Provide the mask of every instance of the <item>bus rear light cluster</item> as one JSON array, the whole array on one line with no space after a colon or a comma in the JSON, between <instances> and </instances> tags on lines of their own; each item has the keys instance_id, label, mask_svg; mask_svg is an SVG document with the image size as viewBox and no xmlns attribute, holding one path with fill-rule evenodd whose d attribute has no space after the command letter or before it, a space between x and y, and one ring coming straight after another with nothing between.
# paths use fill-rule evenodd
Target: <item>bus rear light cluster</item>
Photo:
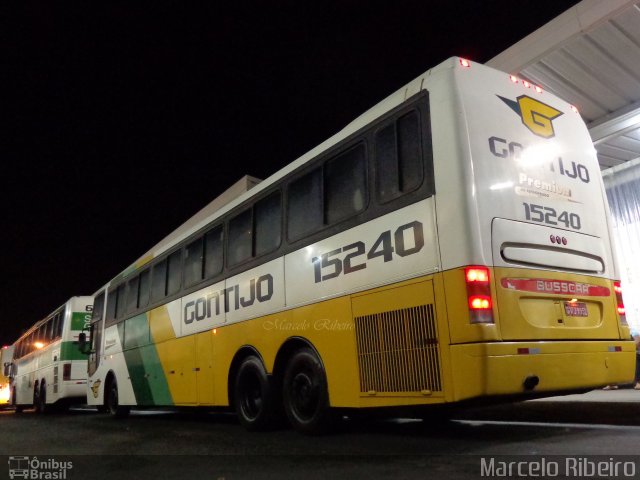
<instances>
[{"instance_id":1,"label":"bus rear light cluster","mask_svg":"<svg viewBox=\"0 0 640 480\"><path fill-rule=\"evenodd\" d=\"M465 268L465 278L470 318L470 323L494 323L491 298L489 269L486 267L475 266Z\"/></svg>"},{"instance_id":2,"label":"bus rear light cluster","mask_svg":"<svg viewBox=\"0 0 640 480\"><path fill-rule=\"evenodd\" d=\"M70 380L71 378L71 365L70 363L67 363L63 364L63 380L66 381Z\"/></svg>"},{"instance_id":3,"label":"bus rear light cluster","mask_svg":"<svg viewBox=\"0 0 640 480\"><path fill-rule=\"evenodd\" d=\"M621 324L627 325L626 316L626 312L623 300L622 294L621 281L614 281L614 289L616 297L616 301L617 311L620 317Z\"/></svg>"},{"instance_id":4,"label":"bus rear light cluster","mask_svg":"<svg viewBox=\"0 0 640 480\"><path fill-rule=\"evenodd\" d=\"M466 59L460 58L459 60L462 67L468 68L471 66L470 61Z\"/></svg>"}]
</instances>

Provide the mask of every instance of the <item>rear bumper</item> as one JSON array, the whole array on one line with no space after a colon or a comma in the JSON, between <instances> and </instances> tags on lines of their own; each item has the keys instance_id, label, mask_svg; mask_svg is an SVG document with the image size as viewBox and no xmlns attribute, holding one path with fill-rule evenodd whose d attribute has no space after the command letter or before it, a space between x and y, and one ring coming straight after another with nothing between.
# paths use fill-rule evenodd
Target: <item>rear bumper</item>
<instances>
[{"instance_id":1,"label":"rear bumper","mask_svg":"<svg viewBox=\"0 0 640 480\"><path fill-rule=\"evenodd\" d=\"M604 341L592 341L504 342L455 345L450 346L453 387L453 398L447 400L457 401L480 396L507 395L564 391L599 387L610 384L631 382L634 378L636 357L634 341L606 340ZM525 379L537 376L538 384L532 389L525 388Z\"/></svg>"}]
</instances>

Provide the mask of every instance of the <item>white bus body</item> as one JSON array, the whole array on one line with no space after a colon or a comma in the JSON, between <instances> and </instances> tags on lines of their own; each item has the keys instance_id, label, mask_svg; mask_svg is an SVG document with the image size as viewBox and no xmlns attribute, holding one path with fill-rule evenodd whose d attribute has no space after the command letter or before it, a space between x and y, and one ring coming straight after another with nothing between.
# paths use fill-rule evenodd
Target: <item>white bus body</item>
<instances>
[{"instance_id":1,"label":"white bus body","mask_svg":"<svg viewBox=\"0 0 640 480\"><path fill-rule=\"evenodd\" d=\"M316 380L328 390L318 400L317 408L419 407L487 396L545 394L589 388L631 379L634 353L622 307L607 218L607 206L595 152L583 121L569 104L527 82L483 66L453 57L403 87L307 154L146 255L96 293L93 352L90 362L88 403L120 412L122 406L195 405L244 407L238 395L251 404L250 393L243 390L243 371L264 371L283 396L289 420L303 432L321 424L316 409L305 427L290 410L295 382L309 374L299 366L315 357L323 372ZM206 275L206 263L192 264L196 244L217 238L219 224L225 263L216 274ZM233 232L248 211L256 224L238 232L249 232L253 254L242 251L244 239ZM157 272L162 281L160 297L148 299ZM277 236L277 245L260 255L256 246ZM405 164L401 152L416 147L418 160ZM296 207L297 197L314 199L317 184L319 203ZM384 164L385 146L398 164ZM261 381L265 403L271 394ZM418 122L415 138L410 135L412 122ZM252 419L240 413L241 421L251 426ZM280 214L268 207L281 201ZM272 233L260 238L261 227Z\"/></svg>"},{"instance_id":2,"label":"white bus body","mask_svg":"<svg viewBox=\"0 0 640 480\"><path fill-rule=\"evenodd\" d=\"M90 296L73 297L52 313L34 325L14 343L14 358L12 368L12 403L19 412L25 407L33 406L40 412L45 412L53 405L65 407L73 403L85 403L86 397L87 357L78 351L77 340L82 330L88 327L94 298Z\"/></svg>"}]
</instances>

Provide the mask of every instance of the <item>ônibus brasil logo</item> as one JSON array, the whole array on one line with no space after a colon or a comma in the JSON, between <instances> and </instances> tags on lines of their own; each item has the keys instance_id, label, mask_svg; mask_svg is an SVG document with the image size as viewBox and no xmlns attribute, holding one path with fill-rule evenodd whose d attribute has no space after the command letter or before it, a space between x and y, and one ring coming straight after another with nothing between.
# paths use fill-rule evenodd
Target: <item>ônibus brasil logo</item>
<instances>
[{"instance_id":1,"label":"\u00f4nibus brasil logo","mask_svg":"<svg viewBox=\"0 0 640 480\"><path fill-rule=\"evenodd\" d=\"M53 458L41 459L37 457L21 456L11 456L8 458L9 476L10 479L20 478L30 480L65 480L69 478L67 474L69 470L73 469L73 463L70 461L60 461Z\"/></svg>"},{"instance_id":2,"label":"\u00f4nibus brasil logo","mask_svg":"<svg viewBox=\"0 0 640 480\"><path fill-rule=\"evenodd\" d=\"M544 138L550 138L555 136L554 128L552 122L556 118L564 113L548 105L528 96L524 95L517 97L515 101L497 95L501 100L520 116L523 124L533 133Z\"/></svg>"}]
</instances>

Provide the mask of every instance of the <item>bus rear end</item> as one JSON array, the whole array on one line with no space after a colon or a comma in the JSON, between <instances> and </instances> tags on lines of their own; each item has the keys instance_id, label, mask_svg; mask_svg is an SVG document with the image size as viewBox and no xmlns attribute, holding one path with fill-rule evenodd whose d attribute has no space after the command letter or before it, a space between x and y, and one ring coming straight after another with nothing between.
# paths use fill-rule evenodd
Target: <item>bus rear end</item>
<instances>
[{"instance_id":1,"label":"bus rear end","mask_svg":"<svg viewBox=\"0 0 640 480\"><path fill-rule=\"evenodd\" d=\"M59 362L54 368L54 375L60 386L59 399L67 398L71 403L75 399L84 399L86 395L87 371L87 357L80 352L77 345L80 333L88 329L93 305L93 297L87 296L80 296L70 298L65 318L60 353Z\"/></svg>"},{"instance_id":2,"label":"bus rear end","mask_svg":"<svg viewBox=\"0 0 640 480\"><path fill-rule=\"evenodd\" d=\"M436 185L440 246L442 253L446 304L449 319L453 388L450 401L479 396L570 391L632 381L636 353L626 321L612 248L606 199L595 151L584 122L575 108L528 81L473 63L456 61L452 69L450 101L456 103L456 149L450 153L459 160L453 168L436 157L436 179L449 182L449 192L443 192L445 185ZM455 212L451 205L457 205L459 219L447 221Z\"/></svg>"}]
</instances>

